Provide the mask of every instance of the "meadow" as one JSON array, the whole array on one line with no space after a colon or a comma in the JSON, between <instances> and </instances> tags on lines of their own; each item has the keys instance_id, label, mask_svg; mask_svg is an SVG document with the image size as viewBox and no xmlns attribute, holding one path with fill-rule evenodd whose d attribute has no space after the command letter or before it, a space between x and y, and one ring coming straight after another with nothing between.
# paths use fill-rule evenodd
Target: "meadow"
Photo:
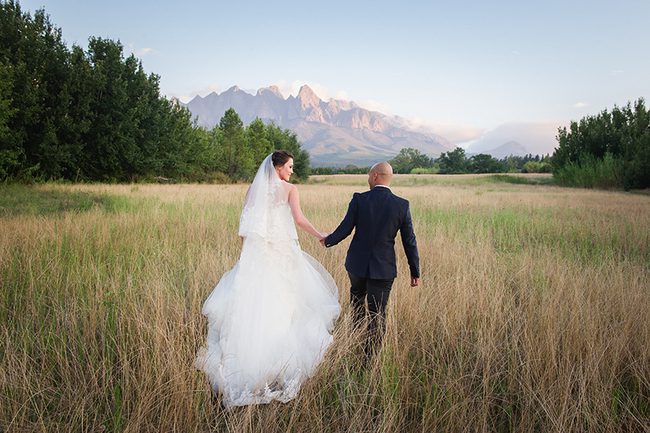
<instances>
[{"instance_id":1,"label":"meadow","mask_svg":"<svg viewBox=\"0 0 650 433\"><path fill-rule=\"evenodd\" d=\"M347 275L343 266L349 240L334 248L323 249L314 238L300 232L301 247L328 268L339 288L343 312L335 328L335 341L315 376L306 382L296 400L224 411L212 396L208 380L192 364L206 334L206 320L201 314L202 303L225 272L234 266L239 254L238 219L247 185L102 185L0 186L0 431L235 432L434 432L585 432L650 431L650 197L645 194L564 188L546 184L548 177L440 176L395 176L393 192L409 200L421 259L422 285L411 289L406 261L398 244L398 275L390 298L385 346L366 369L360 368L362 336L350 331ZM320 231L333 231L344 215L352 193L367 190L366 176L315 176L299 187L303 212Z\"/></svg>"}]
</instances>

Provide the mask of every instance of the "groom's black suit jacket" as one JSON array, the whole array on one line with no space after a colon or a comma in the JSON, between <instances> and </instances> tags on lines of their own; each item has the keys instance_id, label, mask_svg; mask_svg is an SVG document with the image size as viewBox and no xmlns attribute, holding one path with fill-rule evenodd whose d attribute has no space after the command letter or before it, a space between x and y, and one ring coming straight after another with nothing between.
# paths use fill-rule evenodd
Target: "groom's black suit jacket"
<instances>
[{"instance_id":1,"label":"groom's black suit jacket","mask_svg":"<svg viewBox=\"0 0 650 433\"><path fill-rule=\"evenodd\" d=\"M409 264L411 276L419 278L419 259L416 240L412 225L409 202L393 194L388 187L377 186L366 193L355 193L350 203L345 217L336 230L325 239L325 247L334 246L351 234L352 230L357 227L348 251L345 265L347 272L361 277L373 279L394 279L397 275L396 259L394 247L396 234L400 231L403 245Z\"/></svg>"}]
</instances>

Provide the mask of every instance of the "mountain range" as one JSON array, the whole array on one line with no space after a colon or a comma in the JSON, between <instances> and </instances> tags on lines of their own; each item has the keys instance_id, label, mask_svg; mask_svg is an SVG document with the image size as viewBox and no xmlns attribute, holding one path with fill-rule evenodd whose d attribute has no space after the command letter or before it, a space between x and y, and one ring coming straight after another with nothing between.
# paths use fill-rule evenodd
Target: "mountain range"
<instances>
[{"instance_id":1,"label":"mountain range","mask_svg":"<svg viewBox=\"0 0 650 433\"><path fill-rule=\"evenodd\" d=\"M414 148L427 155L436 157L442 152L453 150L457 147L445 138L435 134L418 132L412 129L408 120L397 116L389 116L362 108L354 102L332 99L326 102L320 99L309 86L303 85L296 97L292 95L285 99L276 85L259 89L255 96L235 86L220 94L214 92L204 97L197 96L185 105L197 119L199 126L213 127L218 124L225 111L232 107L246 126L257 117L266 122L273 120L278 126L294 131L302 145L310 154L312 166L325 166L340 167L348 165L367 166L396 156L402 148Z\"/></svg>"},{"instance_id":2,"label":"mountain range","mask_svg":"<svg viewBox=\"0 0 650 433\"><path fill-rule=\"evenodd\" d=\"M488 154L492 156L497 159L503 159L510 156L525 156L529 153L525 147L519 143L515 141L510 141L494 149L479 152L467 153L466 155L469 157L475 155L479 153Z\"/></svg>"}]
</instances>

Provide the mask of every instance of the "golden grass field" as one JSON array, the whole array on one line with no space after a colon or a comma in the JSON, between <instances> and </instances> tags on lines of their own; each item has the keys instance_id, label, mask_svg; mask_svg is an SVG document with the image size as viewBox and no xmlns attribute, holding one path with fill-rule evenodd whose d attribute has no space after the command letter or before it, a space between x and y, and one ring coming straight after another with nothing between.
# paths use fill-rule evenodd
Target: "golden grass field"
<instances>
[{"instance_id":1,"label":"golden grass field","mask_svg":"<svg viewBox=\"0 0 650 433\"><path fill-rule=\"evenodd\" d=\"M325 360L294 401L224 411L212 397L207 379L192 366L206 335L206 320L201 314L202 303L226 271L233 267L239 254L238 219L247 185L54 185L0 188L0 431L249 432L464 432L583 432L650 431L650 199L649 195L500 182L489 176L395 176L392 191L410 201L421 260L422 285L411 289L406 261L399 245L399 274L390 299L385 347L366 370L357 368L362 338L349 330L348 283L343 264L349 240L327 251L312 237L301 232L301 247L326 266L338 284L343 312L335 330L335 342ZM367 190L366 176L315 176L299 187L303 212L320 231L333 231L344 216L352 193Z\"/></svg>"}]
</instances>

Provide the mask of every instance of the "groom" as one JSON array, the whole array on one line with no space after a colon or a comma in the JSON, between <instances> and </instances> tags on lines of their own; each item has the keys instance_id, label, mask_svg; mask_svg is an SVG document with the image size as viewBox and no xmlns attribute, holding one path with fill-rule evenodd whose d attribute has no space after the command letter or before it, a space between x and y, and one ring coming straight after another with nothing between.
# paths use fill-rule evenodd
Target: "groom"
<instances>
[{"instance_id":1,"label":"groom","mask_svg":"<svg viewBox=\"0 0 650 433\"><path fill-rule=\"evenodd\" d=\"M389 296L397 271L394 247L396 234L399 229L410 269L411 286L417 286L420 281L418 250L409 208L409 202L393 194L390 185L393 173L392 168L386 161L373 165L368 174L369 191L364 193L355 193L350 203L346 216L335 231L320 242L325 246L330 247L336 245L356 230L349 248L345 264L351 283L351 303L355 324L360 324L366 316L365 303L367 299L370 320L368 324L365 352L368 359L379 348L385 329L385 312Z\"/></svg>"}]
</instances>

